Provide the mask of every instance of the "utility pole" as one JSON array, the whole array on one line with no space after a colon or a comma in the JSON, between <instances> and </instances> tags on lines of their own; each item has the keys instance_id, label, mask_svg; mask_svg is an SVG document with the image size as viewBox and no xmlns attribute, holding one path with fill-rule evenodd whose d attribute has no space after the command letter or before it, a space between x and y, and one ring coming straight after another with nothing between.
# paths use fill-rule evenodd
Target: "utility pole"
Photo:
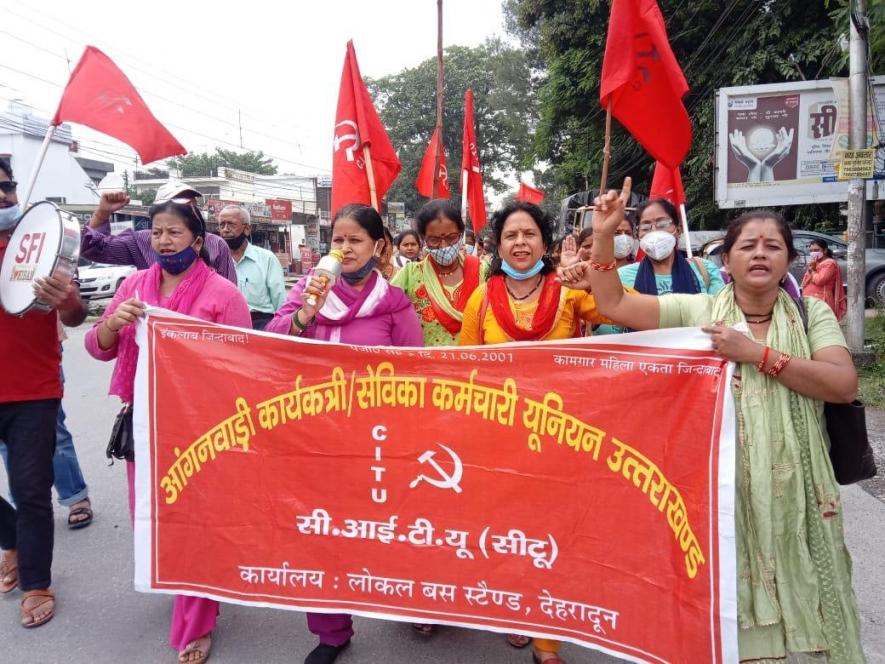
<instances>
[{"instance_id":1,"label":"utility pole","mask_svg":"<svg viewBox=\"0 0 885 664\"><path fill-rule=\"evenodd\" d=\"M242 150L244 146L243 142L242 123L242 118L241 111L242 110L238 109L238 117L239 133L239 137L240 147Z\"/></svg>"},{"instance_id":2,"label":"utility pole","mask_svg":"<svg viewBox=\"0 0 885 664\"><path fill-rule=\"evenodd\" d=\"M866 233L864 216L865 204L865 180L854 179L848 184L847 231L848 242L847 263L848 294L846 324L846 339L850 350L854 356L862 355L864 350L865 294L865 261ZM867 94L868 90L867 65L867 35L866 0L852 0L850 10L849 73L850 126L849 145L853 151L867 148Z\"/></svg>"},{"instance_id":3,"label":"utility pole","mask_svg":"<svg viewBox=\"0 0 885 664\"><path fill-rule=\"evenodd\" d=\"M437 86L436 129L438 137L434 150L434 164L432 192L432 197L436 198L438 193L440 166L440 146L443 141L443 94L444 80L443 57L443 0L437 0L438 27L437 60Z\"/></svg>"}]
</instances>

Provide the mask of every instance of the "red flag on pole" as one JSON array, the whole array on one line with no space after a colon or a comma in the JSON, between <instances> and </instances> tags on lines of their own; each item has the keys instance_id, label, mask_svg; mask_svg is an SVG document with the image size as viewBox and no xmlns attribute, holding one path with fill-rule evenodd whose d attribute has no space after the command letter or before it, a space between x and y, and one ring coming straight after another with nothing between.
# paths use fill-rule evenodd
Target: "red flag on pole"
<instances>
[{"instance_id":1,"label":"red flag on pole","mask_svg":"<svg viewBox=\"0 0 885 664\"><path fill-rule=\"evenodd\" d=\"M544 198L544 192L524 183L521 183L516 197L517 200L535 204L538 204L542 202Z\"/></svg>"},{"instance_id":2,"label":"red flag on pole","mask_svg":"<svg viewBox=\"0 0 885 664\"><path fill-rule=\"evenodd\" d=\"M602 73L600 100L604 109L612 103L612 113L653 157L670 168L677 168L682 162L691 145L691 124L682 100L689 87L669 44L664 19L655 0L613 0Z\"/></svg>"},{"instance_id":3,"label":"red flag on pole","mask_svg":"<svg viewBox=\"0 0 885 664\"><path fill-rule=\"evenodd\" d=\"M127 77L103 52L92 46L87 46L82 57L71 75L51 124L55 126L67 121L78 123L114 137L132 147L146 164L167 157L185 154L186 150L154 116Z\"/></svg>"},{"instance_id":4,"label":"red flag on pole","mask_svg":"<svg viewBox=\"0 0 885 664\"><path fill-rule=\"evenodd\" d=\"M474 102L472 90L468 89L465 93L465 109L462 148L462 192L474 231L478 233L484 228L487 222L482 179L474 126Z\"/></svg>"},{"instance_id":5,"label":"red flag on pole","mask_svg":"<svg viewBox=\"0 0 885 664\"><path fill-rule=\"evenodd\" d=\"M436 175L436 197L448 199L450 195L445 149L437 127L434 131L427 149L423 157L416 182L418 193L429 198L433 197L434 181L434 169L437 153L439 157L439 169Z\"/></svg>"},{"instance_id":6,"label":"red flag on pole","mask_svg":"<svg viewBox=\"0 0 885 664\"><path fill-rule=\"evenodd\" d=\"M348 41L340 86L334 133L333 151L332 206L333 212L346 204L359 203L372 204L372 187L370 176L374 176L374 188L379 202L400 172L401 165L383 125L375 109L360 73L352 41ZM367 155L371 161L367 162Z\"/></svg>"},{"instance_id":7,"label":"red flag on pole","mask_svg":"<svg viewBox=\"0 0 885 664\"><path fill-rule=\"evenodd\" d=\"M673 169L669 168L660 162L656 162L649 198L663 198L671 202L677 207L685 203L686 199L679 167Z\"/></svg>"}]
</instances>

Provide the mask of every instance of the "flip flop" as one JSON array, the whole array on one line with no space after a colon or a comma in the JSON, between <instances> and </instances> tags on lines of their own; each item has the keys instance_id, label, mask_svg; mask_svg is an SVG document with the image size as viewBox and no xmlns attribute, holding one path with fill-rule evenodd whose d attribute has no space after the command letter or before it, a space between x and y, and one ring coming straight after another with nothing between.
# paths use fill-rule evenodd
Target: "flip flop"
<instances>
[{"instance_id":1,"label":"flip flop","mask_svg":"<svg viewBox=\"0 0 885 664\"><path fill-rule=\"evenodd\" d=\"M419 624L415 623L417 624L412 624L413 629L419 634L423 636L428 637L432 635L434 630L434 624Z\"/></svg>"},{"instance_id":2,"label":"flip flop","mask_svg":"<svg viewBox=\"0 0 885 664\"><path fill-rule=\"evenodd\" d=\"M507 643L511 646L518 649L522 649L528 646L532 641L531 637L515 634L508 634L506 637Z\"/></svg>"},{"instance_id":3,"label":"flip flop","mask_svg":"<svg viewBox=\"0 0 885 664\"><path fill-rule=\"evenodd\" d=\"M84 528L88 526L92 523L94 515L91 507L79 507L71 510L68 516L68 528L72 530ZM86 519L72 520L72 518L81 515L86 515Z\"/></svg>"},{"instance_id":4,"label":"flip flop","mask_svg":"<svg viewBox=\"0 0 885 664\"><path fill-rule=\"evenodd\" d=\"M543 661L539 658L537 654L533 652L532 656L534 664L566 664L565 660L563 660L557 656Z\"/></svg>"},{"instance_id":5,"label":"flip flop","mask_svg":"<svg viewBox=\"0 0 885 664\"><path fill-rule=\"evenodd\" d=\"M10 592L16 588L18 584L17 569L17 563L14 558L11 562L9 559L4 558L3 560L0 560L0 593L6 593ZM12 581L7 583L2 582L5 577L12 577Z\"/></svg>"},{"instance_id":6,"label":"flip flop","mask_svg":"<svg viewBox=\"0 0 885 664\"><path fill-rule=\"evenodd\" d=\"M212 644L211 633L205 636L210 636L209 644L203 649L196 647L196 643L201 639L197 639L187 644L183 650L178 654L178 662L185 663L181 658L184 654L195 653L199 655L194 659L187 660L186 664L202 664L208 660L210 655Z\"/></svg>"},{"instance_id":7,"label":"flip flop","mask_svg":"<svg viewBox=\"0 0 885 664\"><path fill-rule=\"evenodd\" d=\"M21 602L21 607L20 609L22 621L21 623L24 628L33 628L45 624L53 618L55 613L55 607L45 616L38 621L34 619L34 613L42 607L50 602L55 603L55 597L54 593L48 590L32 590L24 592ZM44 600L26 609L24 605L27 600L32 597L42 597ZM26 622L29 617L30 621Z\"/></svg>"}]
</instances>

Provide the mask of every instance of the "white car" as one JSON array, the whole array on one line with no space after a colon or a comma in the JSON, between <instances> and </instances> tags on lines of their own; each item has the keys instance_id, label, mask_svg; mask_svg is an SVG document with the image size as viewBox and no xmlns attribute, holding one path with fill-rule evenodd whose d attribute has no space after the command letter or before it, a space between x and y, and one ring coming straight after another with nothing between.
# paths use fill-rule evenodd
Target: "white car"
<instances>
[{"instance_id":1,"label":"white car","mask_svg":"<svg viewBox=\"0 0 885 664\"><path fill-rule=\"evenodd\" d=\"M83 299L90 299L112 297L117 289L127 276L136 272L136 268L132 266L122 266L97 263L81 258L79 262L79 270L80 294Z\"/></svg>"}]
</instances>

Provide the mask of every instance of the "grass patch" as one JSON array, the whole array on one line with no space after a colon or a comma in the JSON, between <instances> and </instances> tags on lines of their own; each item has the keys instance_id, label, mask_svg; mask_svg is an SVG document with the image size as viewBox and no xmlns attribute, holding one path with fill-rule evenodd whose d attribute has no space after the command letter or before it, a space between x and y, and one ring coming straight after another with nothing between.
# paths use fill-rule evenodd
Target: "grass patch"
<instances>
[{"instance_id":1,"label":"grass patch","mask_svg":"<svg viewBox=\"0 0 885 664\"><path fill-rule=\"evenodd\" d=\"M875 362L859 370L860 390L860 397L866 405L885 409L885 309L879 308L875 317L866 320L865 338L872 344L872 349L875 354Z\"/></svg>"}]
</instances>

